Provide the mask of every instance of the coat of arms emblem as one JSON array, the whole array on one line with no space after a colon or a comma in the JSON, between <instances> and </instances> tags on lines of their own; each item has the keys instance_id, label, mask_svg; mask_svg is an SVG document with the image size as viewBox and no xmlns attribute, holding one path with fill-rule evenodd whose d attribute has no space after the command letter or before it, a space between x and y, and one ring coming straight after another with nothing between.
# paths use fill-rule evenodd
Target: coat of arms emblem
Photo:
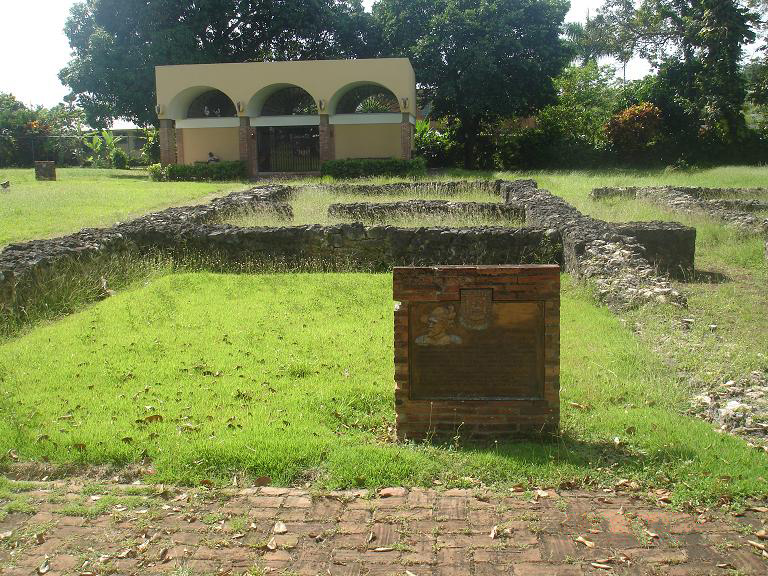
<instances>
[{"instance_id":1,"label":"coat of arms emblem","mask_svg":"<svg viewBox=\"0 0 768 576\"><path fill-rule=\"evenodd\" d=\"M459 323L468 330L478 331L487 329L490 325L492 321L492 290L488 289L483 289L479 290L461 290L461 297L459 315Z\"/></svg>"}]
</instances>

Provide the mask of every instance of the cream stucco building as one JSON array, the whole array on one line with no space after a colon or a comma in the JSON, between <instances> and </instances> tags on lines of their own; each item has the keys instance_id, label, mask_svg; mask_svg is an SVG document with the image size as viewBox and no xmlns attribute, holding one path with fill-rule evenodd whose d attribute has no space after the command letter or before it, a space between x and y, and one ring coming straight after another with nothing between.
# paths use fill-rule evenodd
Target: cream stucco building
<instances>
[{"instance_id":1,"label":"cream stucco building","mask_svg":"<svg viewBox=\"0 0 768 576\"><path fill-rule=\"evenodd\" d=\"M160 122L161 159L164 164L206 162L210 153L223 160L244 160L251 175L274 172L317 172L323 160L348 158L410 158L416 110L415 72L407 58L271 62L162 66L156 67L157 111Z\"/></svg>"}]
</instances>

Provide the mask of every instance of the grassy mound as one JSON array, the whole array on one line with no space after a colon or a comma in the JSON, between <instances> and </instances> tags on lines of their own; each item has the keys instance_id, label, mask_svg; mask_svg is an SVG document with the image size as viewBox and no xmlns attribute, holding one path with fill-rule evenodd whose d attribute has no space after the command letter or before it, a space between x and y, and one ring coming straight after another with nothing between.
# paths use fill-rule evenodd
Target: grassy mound
<instances>
[{"instance_id":1,"label":"grassy mound","mask_svg":"<svg viewBox=\"0 0 768 576\"><path fill-rule=\"evenodd\" d=\"M193 483L206 479L226 481L234 472L271 476L280 485L306 479L328 488L401 484L470 486L479 481L500 487L518 483L551 485L566 481L609 483L627 477L646 485L672 487L675 499L697 501L768 494L768 458L733 437L717 434L708 424L682 415L687 394L667 368L607 311L594 307L585 292L565 282L562 312L562 440L548 445L528 442L482 446L399 445L392 442L393 409L391 276L360 274L221 275L198 273L166 276L0 345L0 454L15 450L20 459L82 464L125 464L149 458L159 481Z\"/></svg>"}]
</instances>

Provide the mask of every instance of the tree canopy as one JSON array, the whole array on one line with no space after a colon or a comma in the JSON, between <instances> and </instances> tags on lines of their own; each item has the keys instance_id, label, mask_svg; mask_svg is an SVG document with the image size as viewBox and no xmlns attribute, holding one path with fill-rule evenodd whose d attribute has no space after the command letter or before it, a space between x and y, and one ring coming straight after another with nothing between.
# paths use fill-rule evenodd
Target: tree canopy
<instances>
[{"instance_id":1,"label":"tree canopy","mask_svg":"<svg viewBox=\"0 0 768 576\"><path fill-rule=\"evenodd\" d=\"M481 122L509 116L530 114L553 99L555 95L552 80L570 60L571 55L559 34L568 6L566 1L552 0L380 0L374 7L374 16L382 34L382 54L410 57L418 73L419 86L423 98L431 103L436 116L454 116L460 121L460 133L464 140L465 167L473 166L474 139Z\"/></svg>"},{"instance_id":2,"label":"tree canopy","mask_svg":"<svg viewBox=\"0 0 768 576\"><path fill-rule=\"evenodd\" d=\"M92 126L105 126L121 116L143 126L155 122L154 105L155 83L154 66L175 64L364 57L374 53L376 44L369 15L364 11L361 0L198 0L194 2L179 0L147 0L142 2L119 0L85 0L73 6L65 30L73 51L73 58L60 74L61 81L73 91Z\"/></svg>"}]
</instances>

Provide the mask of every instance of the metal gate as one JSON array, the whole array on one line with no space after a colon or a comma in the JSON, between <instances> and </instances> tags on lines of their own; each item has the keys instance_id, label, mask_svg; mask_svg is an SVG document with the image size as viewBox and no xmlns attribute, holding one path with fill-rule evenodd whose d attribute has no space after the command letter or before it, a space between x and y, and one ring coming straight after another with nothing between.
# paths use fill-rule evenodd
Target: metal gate
<instances>
[{"instance_id":1,"label":"metal gate","mask_svg":"<svg viewBox=\"0 0 768 576\"><path fill-rule=\"evenodd\" d=\"M289 127L260 127L257 132L258 152L258 168L260 172L315 172L320 170L319 145L319 128L315 126L291 126Z\"/></svg>"}]
</instances>

